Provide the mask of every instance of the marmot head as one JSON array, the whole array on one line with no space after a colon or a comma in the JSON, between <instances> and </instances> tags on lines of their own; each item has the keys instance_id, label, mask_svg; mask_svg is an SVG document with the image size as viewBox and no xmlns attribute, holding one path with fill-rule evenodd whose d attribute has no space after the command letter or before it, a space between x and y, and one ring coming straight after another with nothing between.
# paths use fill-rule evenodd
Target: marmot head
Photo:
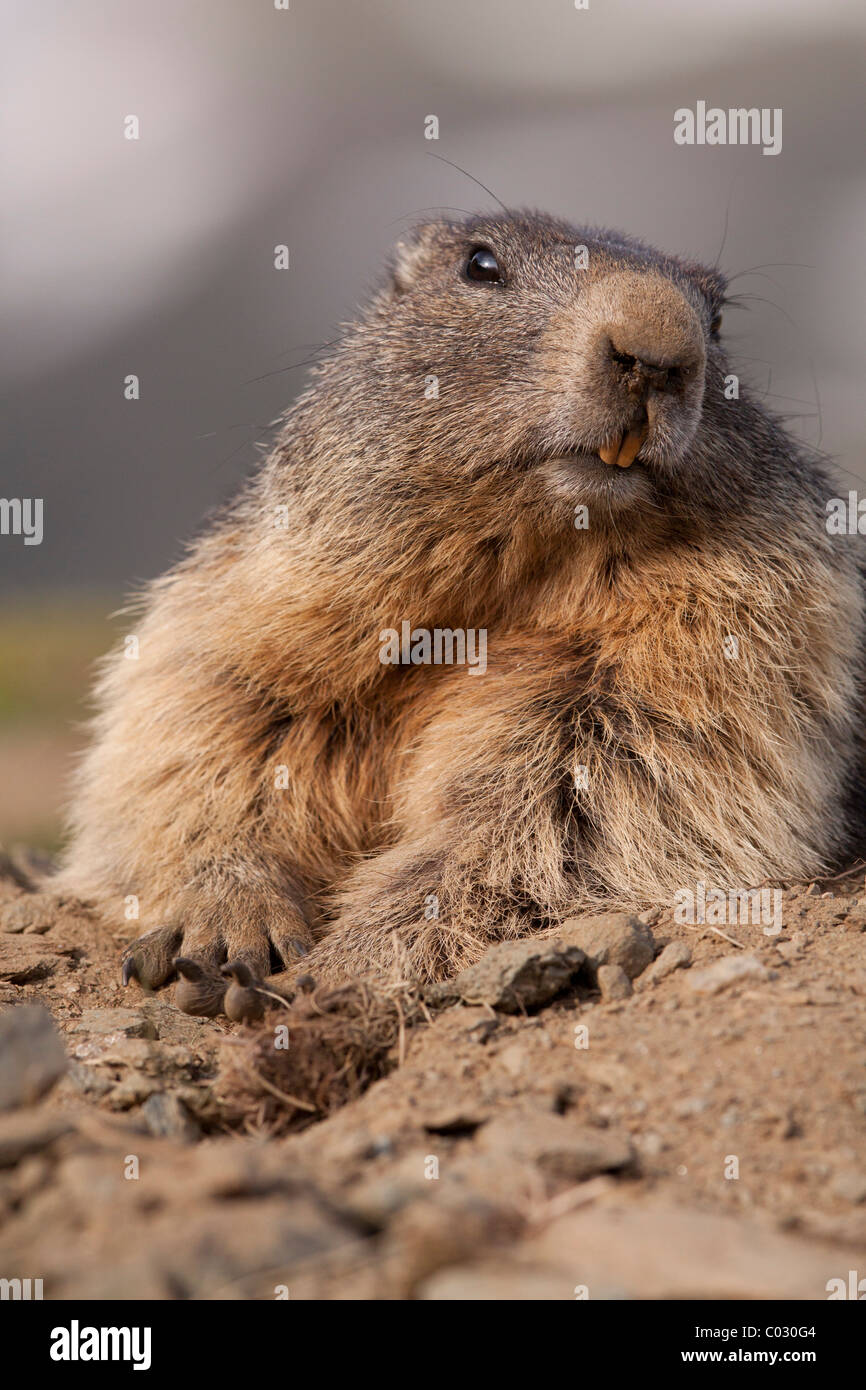
<instances>
[{"instance_id":1,"label":"marmot head","mask_svg":"<svg viewBox=\"0 0 866 1390\"><path fill-rule=\"evenodd\" d=\"M503 511L548 534L572 525L576 507L587 506L592 530L621 543L715 519L781 488L780 504L804 487L794 464L797 450L770 418L748 398L726 399L727 360L719 337L726 282L718 270L663 254L618 233L578 228L542 214L524 213L420 224L396 246L387 279L320 375L307 403L325 402L327 419L319 413L317 437L341 446L347 487L369 499L378 519L408 505L497 543L508 530ZM319 497L334 480L333 449L313 480Z\"/></svg>"}]
</instances>

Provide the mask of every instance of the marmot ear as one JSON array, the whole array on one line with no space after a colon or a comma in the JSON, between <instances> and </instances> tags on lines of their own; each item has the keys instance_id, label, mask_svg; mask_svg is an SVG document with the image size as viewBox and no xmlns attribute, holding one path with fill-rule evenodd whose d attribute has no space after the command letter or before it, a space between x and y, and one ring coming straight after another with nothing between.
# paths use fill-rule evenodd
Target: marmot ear
<instances>
[{"instance_id":1,"label":"marmot ear","mask_svg":"<svg viewBox=\"0 0 866 1390\"><path fill-rule=\"evenodd\" d=\"M432 222L416 225L397 242L392 251L389 264L391 288L393 295L399 296L411 287L433 244L440 224Z\"/></svg>"}]
</instances>

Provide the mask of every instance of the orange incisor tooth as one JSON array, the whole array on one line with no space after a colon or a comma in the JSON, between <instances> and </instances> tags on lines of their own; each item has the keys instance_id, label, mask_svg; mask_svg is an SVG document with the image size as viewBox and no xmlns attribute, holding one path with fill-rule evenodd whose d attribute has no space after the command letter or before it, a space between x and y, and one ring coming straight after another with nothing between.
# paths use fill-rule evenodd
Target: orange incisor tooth
<instances>
[{"instance_id":1,"label":"orange incisor tooth","mask_svg":"<svg viewBox=\"0 0 866 1390\"><path fill-rule=\"evenodd\" d=\"M640 449L647 433L646 428L639 430L631 430L625 437L616 461L620 467L627 467L631 465Z\"/></svg>"},{"instance_id":2,"label":"orange incisor tooth","mask_svg":"<svg viewBox=\"0 0 866 1390\"><path fill-rule=\"evenodd\" d=\"M630 466L636 457L649 430L645 426L640 429L632 429L625 436L615 437L597 451L604 462L609 465L614 464L624 468Z\"/></svg>"},{"instance_id":3,"label":"orange incisor tooth","mask_svg":"<svg viewBox=\"0 0 866 1390\"><path fill-rule=\"evenodd\" d=\"M622 436L615 436L606 444L600 447L598 451L599 455L604 462L609 465L613 464L617 461L622 442Z\"/></svg>"}]
</instances>

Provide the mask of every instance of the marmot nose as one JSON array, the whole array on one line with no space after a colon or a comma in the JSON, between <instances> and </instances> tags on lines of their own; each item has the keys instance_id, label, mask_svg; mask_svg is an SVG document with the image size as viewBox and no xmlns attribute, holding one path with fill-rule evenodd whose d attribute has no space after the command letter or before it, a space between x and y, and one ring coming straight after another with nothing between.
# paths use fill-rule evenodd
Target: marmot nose
<instances>
[{"instance_id":1,"label":"marmot nose","mask_svg":"<svg viewBox=\"0 0 866 1390\"><path fill-rule=\"evenodd\" d=\"M671 447L671 440L683 441L696 429L705 385L706 349L702 319L682 288L660 272L623 269L607 274L590 286L579 302L580 321L584 329L585 361L592 384L600 446L596 449L602 461L625 468L648 450Z\"/></svg>"},{"instance_id":2,"label":"marmot nose","mask_svg":"<svg viewBox=\"0 0 866 1390\"><path fill-rule=\"evenodd\" d=\"M662 362L650 361L620 349L610 342L609 353L615 374L628 395L637 400L645 400L650 389L660 392L675 392L683 381L683 367L688 374L689 365L677 361L666 365Z\"/></svg>"},{"instance_id":3,"label":"marmot nose","mask_svg":"<svg viewBox=\"0 0 866 1390\"><path fill-rule=\"evenodd\" d=\"M651 391L668 395L683 394L688 386L700 379L705 363L705 347L702 327L696 312L676 286L660 276L627 273L612 278L606 287L606 303L601 318L600 348L611 380L618 394L623 393L636 402L645 402Z\"/></svg>"}]
</instances>

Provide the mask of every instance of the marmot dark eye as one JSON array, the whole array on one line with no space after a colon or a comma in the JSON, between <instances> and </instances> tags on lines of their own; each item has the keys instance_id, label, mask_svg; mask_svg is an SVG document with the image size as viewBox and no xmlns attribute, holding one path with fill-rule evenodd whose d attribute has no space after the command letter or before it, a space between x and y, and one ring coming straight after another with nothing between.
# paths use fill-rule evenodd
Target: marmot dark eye
<instances>
[{"instance_id":1,"label":"marmot dark eye","mask_svg":"<svg viewBox=\"0 0 866 1390\"><path fill-rule=\"evenodd\" d=\"M717 314L712 320L710 326L710 331L713 336L717 336L720 330L722 322L722 314Z\"/></svg>"},{"instance_id":2,"label":"marmot dark eye","mask_svg":"<svg viewBox=\"0 0 866 1390\"><path fill-rule=\"evenodd\" d=\"M492 252L487 248L482 247L475 250L471 254L466 267L466 275L470 280L494 283L502 283L502 277L498 262Z\"/></svg>"}]
</instances>

